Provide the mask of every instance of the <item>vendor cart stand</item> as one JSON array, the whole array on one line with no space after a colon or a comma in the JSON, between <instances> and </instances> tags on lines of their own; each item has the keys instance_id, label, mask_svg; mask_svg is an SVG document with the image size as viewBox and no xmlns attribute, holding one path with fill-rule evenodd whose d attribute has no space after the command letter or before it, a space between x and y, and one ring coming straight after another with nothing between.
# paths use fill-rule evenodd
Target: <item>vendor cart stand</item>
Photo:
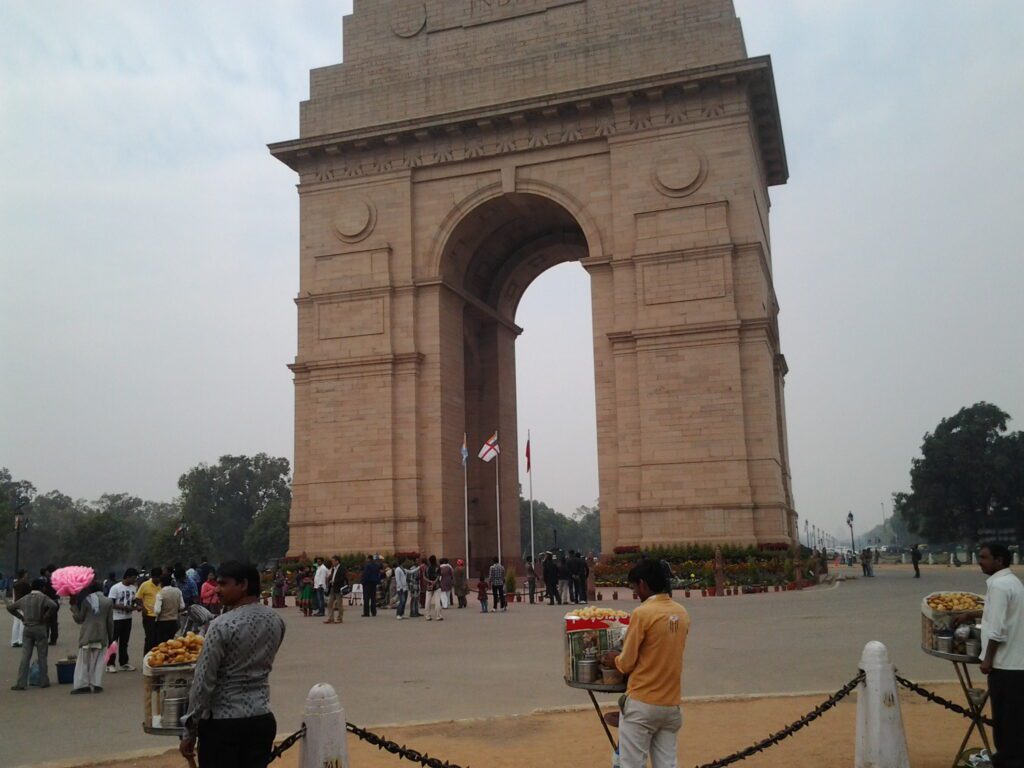
<instances>
[{"instance_id":1,"label":"vendor cart stand","mask_svg":"<svg viewBox=\"0 0 1024 768\"><path fill-rule=\"evenodd\" d=\"M971 723L961 743L952 766L956 768L973 732L977 729L986 749L991 754L992 750L985 726L983 711L989 697L989 690L974 688L969 671L969 665L980 664L980 658L967 655L942 652L922 645L922 650L929 655L952 662L962 689L970 715Z\"/></svg>"},{"instance_id":2,"label":"vendor cart stand","mask_svg":"<svg viewBox=\"0 0 1024 768\"><path fill-rule=\"evenodd\" d=\"M604 730L613 750L619 749L617 743L610 730L594 694L595 692L612 693L616 693L620 694L625 692L627 687L625 682L614 684L590 683L577 682L568 678L564 678L567 685L573 688L586 690L592 702Z\"/></svg>"}]
</instances>

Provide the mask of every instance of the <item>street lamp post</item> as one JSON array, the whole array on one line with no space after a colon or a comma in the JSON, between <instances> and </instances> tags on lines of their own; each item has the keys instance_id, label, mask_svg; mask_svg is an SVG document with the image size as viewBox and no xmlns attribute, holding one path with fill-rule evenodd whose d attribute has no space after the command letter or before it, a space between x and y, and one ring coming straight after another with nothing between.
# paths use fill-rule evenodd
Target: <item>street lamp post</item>
<instances>
[{"instance_id":1,"label":"street lamp post","mask_svg":"<svg viewBox=\"0 0 1024 768\"><path fill-rule=\"evenodd\" d=\"M852 511L849 511L847 518L847 524L850 528L851 540L851 551L856 551L855 543L853 527L854 517Z\"/></svg>"},{"instance_id":2,"label":"street lamp post","mask_svg":"<svg viewBox=\"0 0 1024 768\"><path fill-rule=\"evenodd\" d=\"M24 515L20 511L20 506L15 515L14 521L15 523L15 544L14 567L15 579L20 570L20 539L22 528L25 527L27 522Z\"/></svg>"}]
</instances>

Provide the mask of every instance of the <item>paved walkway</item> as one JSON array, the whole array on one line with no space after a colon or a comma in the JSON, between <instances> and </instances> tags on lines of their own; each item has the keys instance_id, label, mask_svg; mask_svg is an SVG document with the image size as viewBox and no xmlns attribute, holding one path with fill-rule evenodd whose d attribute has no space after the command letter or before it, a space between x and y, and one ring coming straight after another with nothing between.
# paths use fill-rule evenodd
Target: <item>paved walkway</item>
<instances>
[{"instance_id":1,"label":"paved walkway","mask_svg":"<svg viewBox=\"0 0 1024 768\"><path fill-rule=\"evenodd\" d=\"M481 615L475 608L445 611L446 622L395 621L393 612L382 611L377 618L364 619L350 609L343 625L325 626L317 619L301 617L293 607L283 610L289 630L272 677L272 695L281 735L299 727L304 696L315 682L330 682L340 692L349 721L364 725L419 722L526 714L535 710L586 703L585 695L562 683L562 608L513 604L508 613ZM913 580L910 567L882 566L875 577L797 593L770 594L684 600L694 619L684 667L683 694L689 696L834 690L853 675L864 643L874 639L885 642L902 673L915 680L953 679L951 666L919 651L921 597L938 588L984 592L984 577L977 568L926 567L923 580ZM174 743L166 738L148 736L141 732L141 683L138 673L110 675L100 696L69 697L67 685L19 693L7 690L14 679L19 651L0 646L0 710L3 714L0 766L18 766L80 756L92 757ZM72 653L76 629L62 608L61 642L51 660ZM0 616L0 637L9 637L10 616ZM136 663L141 655L141 630L133 639ZM637 603L622 600L617 607L628 609Z\"/></svg>"},{"instance_id":2,"label":"paved walkway","mask_svg":"<svg viewBox=\"0 0 1024 768\"><path fill-rule=\"evenodd\" d=\"M390 728L380 735L460 766L486 766L490 768L521 768L525 766L604 766L610 764L610 747L593 711L548 714ZM822 697L805 696L720 702L685 702L683 724L678 743L679 766L687 768L715 760L754 743L802 716L822 701ZM856 696L839 704L818 721L764 753L737 765L752 768L791 768L804 765L819 768L848 768L852 765L856 724ZM966 720L910 694L900 697L912 765L916 768L949 768L967 726ZM411 764L348 737L352 768L401 768ZM100 764L95 768L183 768L184 762L176 752L146 759ZM298 768L298 745L273 764L273 768ZM939 692L949 697L960 694L955 685L938 686ZM976 735L971 746L982 746Z\"/></svg>"}]
</instances>

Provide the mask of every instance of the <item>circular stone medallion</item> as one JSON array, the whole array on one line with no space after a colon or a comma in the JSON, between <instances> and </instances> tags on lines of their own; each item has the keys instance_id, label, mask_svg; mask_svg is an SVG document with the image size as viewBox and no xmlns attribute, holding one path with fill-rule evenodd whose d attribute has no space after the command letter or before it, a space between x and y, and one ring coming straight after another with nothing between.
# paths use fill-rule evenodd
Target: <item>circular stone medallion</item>
<instances>
[{"instance_id":1,"label":"circular stone medallion","mask_svg":"<svg viewBox=\"0 0 1024 768\"><path fill-rule=\"evenodd\" d=\"M340 204L338 210L333 219L334 230L339 238L348 242L356 242L363 239L369 235L375 225L375 212L373 206L363 199L353 198L344 201Z\"/></svg>"},{"instance_id":2,"label":"circular stone medallion","mask_svg":"<svg viewBox=\"0 0 1024 768\"><path fill-rule=\"evenodd\" d=\"M653 179L656 187L664 194L675 197L680 197L688 195L695 191L703 182L706 176L706 162L700 154L691 149L684 149L670 154L663 155L657 160L654 170Z\"/></svg>"},{"instance_id":3,"label":"circular stone medallion","mask_svg":"<svg viewBox=\"0 0 1024 768\"><path fill-rule=\"evenodd\" d=\"M394 34L403 38L411 38L418 34L425 26L427 15L425 4L422 0L391 0L390 25Z\"/></svg>"}]
</instances>

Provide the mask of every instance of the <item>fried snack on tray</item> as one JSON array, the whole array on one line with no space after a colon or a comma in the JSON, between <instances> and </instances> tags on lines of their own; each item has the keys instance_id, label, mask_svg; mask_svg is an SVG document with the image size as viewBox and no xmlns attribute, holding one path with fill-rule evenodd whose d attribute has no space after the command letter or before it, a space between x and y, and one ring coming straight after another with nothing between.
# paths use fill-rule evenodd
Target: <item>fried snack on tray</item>
<instances>
[{"instance_id":1,"label":"fried snack on tray","mask_svg":"<svg viewBox=\"0 0 1024 768\"><path fill-rule=\"evenodd\" d=\"M150 652L147 658L150 667L160 667L195 663L202 649L204 641L202 637L190 632L183 637L166 641L155 646Z\"/></svg>"},{"instance_id":2,"label":"fried snack on tray","mask_svg":"<svg viewBox=\"0 0 1024 768\"><path fill-rule=\"evenodd\" d=\"M978 610L984 607L983 601L979 596L964 592L942 592L930 595L927 599L928 606L933 610L943 612L964 612Z\"/></svg>"}]
</instances>

